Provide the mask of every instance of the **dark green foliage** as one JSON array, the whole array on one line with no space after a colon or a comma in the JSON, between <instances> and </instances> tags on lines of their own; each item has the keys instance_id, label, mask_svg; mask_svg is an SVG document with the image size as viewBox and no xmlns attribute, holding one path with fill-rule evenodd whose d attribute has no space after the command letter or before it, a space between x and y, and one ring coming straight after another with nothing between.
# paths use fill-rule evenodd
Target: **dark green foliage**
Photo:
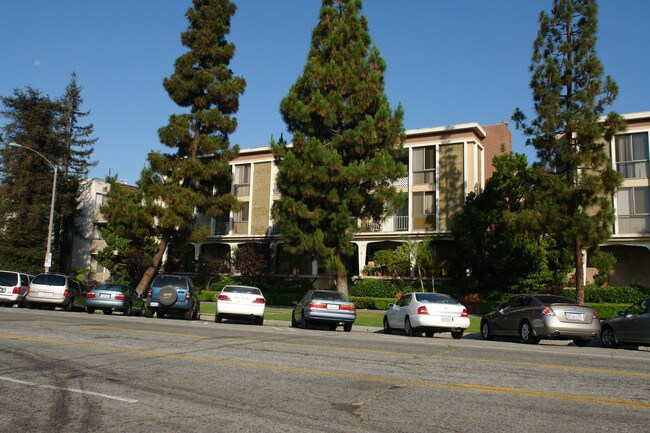
<instances>
[{"instance_id":1,"label":"dark green foliage","mask_svg":"<svg viewBox=\"0 0 650 433\"><path fill-rule=\"evenodd\" d=\"M396 301L395 297L389 298L359 297L355 296L350 296L350 300L354 303L357 309L380 310L387 310L389 304L397 302Z\"/></svg>"},{"instance_id":2,"label":"dark green foliage","mask_svg":"<svg viewBox=\"0 0 650 433\"><path fill-rule=\"evenodd\" d=\"M395 298L398 292L407 293L421 290L417 282L407 283L400 280L391 280L371 278L365 278L356 281L350 288L350 296L365 297L388 298Z\"/></svg>"},{"instance_id":3,"label":"dark green foliage","mask_svg":"<svg viewBox=\"0 0 650 433\"><path fill-rule=\"evenodd\" d=\"M604 284L608 281L608 272L613 269L616 263L616 258L613 253L604 251L599 249L592 254L589 258L588 266L597 268L598 272L594 277L595 282L598 286L602 286Z\"/></svg>"},{"instance_id":4,"label":"dark green foliage","mask_svg":"<svg viewBox=\"0 0 650 433\"><path fill-rule=\"evenodd\" d=\"M207 290L202 290L199 294L198 296L198 300L202 302L214 302L216 298L214 297L220 293L219 291Z\"/></svg>"},{"instance_id":5,"label":"dark green foliage","mask_svg":"<svg viewBox=\"0 0 650 433\"><path fill-rule=\"evenodd\" d=\"M569 267L562 249L558 247L556 240L544 233L542 214L539 208L545 206L544 199L538 195L539 177L544 174L534 167L528 167L526 157L519 154L507 154L495 158L493 162L495 169L493 176L487 181L484 191L478 195L470 193L462 213L454 217L452 229L456 243L452 260L452 271L457 281L465 280L469 290L485 294L495 291L503 293L545 290L550 286L562 286Z\"/></svg>"},{"instance_id":6,"label":"dark green foliage","mask_svg":"<svg viewBox=\"0 0 650 433\"><path fill-rule=\"evenodd\" d=\"M292 145L272 142L271 146L278 165L277 185L283 198L273 206L273 217L279 223L287 251L293 254L316 254L320 262L336 275L338 289L347 294L345 257L353 253L352 237L357 230L359 219L380 220L388 210L399 207L401 196L390 183L405 174L405 167L395 159L403 141L402 111L401 106L393 113L384 92L384 74L386 66L376 46L372 46L366 18L361 13L361 0L323 0L319 22L313 30L311 47L304 70L281 103L280 110L288 129L293 135Z\"/></svg>"},{"instance_id":7,"label":"dark green foliage","mask_svg":"<svg viewBox=\"0 0 650 433\"><path fill-rule=\"evenodd\" d=\"M585 288L585 303L626 303L631 304L645 299L650 298L650 290L639 286L623 286L601 287L594 285L587 285ZM575 289L569 288L564 288L564 295L568 297L575 297Z\"/></svg>"},{"instance_id":8,"label":"dark green foliage","mask_svg":"<svg viewBox=\"0 0 650 433\"><path fill-rule=\"evenodd\" d=\"M529 137L528 143L535 147L539 160L539 165L547 171L548 177L544 191L555 203L545 210L548 232L557 238L559 244L567 245L573 253L576 272L576 294L578 301L583 301L582 266L582 251L598 245L609 237L614 215L611 203L612 193L620 182L620 178L603 147L616 131L625 127L622 118L611 112L603 123L600 118L617 97L618 89L611 77L604 75L604 70L596 54L597 8L595 0L554 0L550 15L544 12L540 14L540 28L533 46L531 87L537 116L530 124L526 124L524 114L518 109L513 118Z\"/></svg>"},{"instance_id":9,"label":"dark green foliage","mask_svg":"<svg viewBox=\"0 0 650 433\"><path fill-rule=\"evenodd\" d=\"M137 243L132 242L128 237L121 237L109 226L101 229L102 239L106 242L107 246L96 254L95 259L110 272L112 281L118 284L126 284L134 287L138 282L147 265L151 263L151 257L156 250L156 246L153 238L149 237L144 239Z\"/></svg>"},{"instance_id":10,"label":"dark green foliage","mask_svg":"<svg viewBox=\"0 0 650 433\"><path fill-rule=\"evenodd\" d=\"M33 272L43 270L44 254L46 248L54 169L43 158L60 168L57 183L54 234L52 244L52 270L64 270L59 265L59 257L69 253L69 242L75 232L73 214L76 208L79 182L93 164L90 157L95 139L88 138L92 131L92 125L80 126L78 120L88 114L80 111L81 100L79 87L74 74L63 98L53 99L30 87L23 90L15 89L13 95L0 98L4 107L1 113L7 124L3 126L2 143L7 144L13 142L33 150L2 146L0 151L0 263L3 267Z\"/></svg>"}]
</instances>

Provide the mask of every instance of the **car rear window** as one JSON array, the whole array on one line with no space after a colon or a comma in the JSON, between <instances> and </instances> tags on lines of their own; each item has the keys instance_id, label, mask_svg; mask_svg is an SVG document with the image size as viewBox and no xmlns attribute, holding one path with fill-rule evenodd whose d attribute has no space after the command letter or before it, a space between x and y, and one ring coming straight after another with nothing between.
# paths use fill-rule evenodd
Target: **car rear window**
<instances>
[{"instance_id":1,"label":"car rear window","mask_svg":"<svg viewBox=\"0 0 650 433\"><path fill-rule=\"evenodd\" d=\"M188 286L186 278L179 276L157 276L152 284L153 287L160 287L171 286L175 288L185 289L189 287Z\"/></svg>"},{"instance_id":2,"label":"car rear window","mask_svg":"<svg viewBox=\"0 0 650 433\"><path fill-rule=\"evenodd\" d=\"M127 287L119 285L110 285L102 284L104 285L100 285L94 290L107 290L114 291L123 292L127 291Z\"/></svg>"},{"instance_id":3,"label":"car rear window","mask_svg":"<svg viewBox=\"0 0 650 433\"><path fill-rule=\"evenodd\" d=\"M343 294L339 292L327 291L314 291L312 294L312 299L329 300L334 300L347 301L347 300Z\"/></svg>"},{"instance_id":4,"label":"car rear window","mask_svg":"<svg viewBox=\"0 0 650 433\"><path fill-rule=\"evenodd\" d=\"M450 297L439 294L431 293L417 293L416 296L416 300L420 302L427 303L432 303L453 304L459 304L456 300Z\"/></svg>"},{"instance_id":5,"label":"car rear window","mask_svg":"<svg viewBox=\"0 0 650 433\"><path fill-rule=\"evenodd\" d=\"M12 272L0 272L0 285L8 286L12 286L16 285L17 281L17 274Z\"/></svg>"},{"instance_id":6,"label":"car rear window","mask_svg":"<svg viewBox=\"0 0 650 433\"><path fill-rule=\"evenodd\" d=\"M541 303L545 305L557 303L563 303L574 304L577 302L575 301L565 297L553 295L543 295L539 296L535 296Z\"/></svg>"},{"instance_id":7,"label":"car rear window","mask_svg":"<svg viewBox=\"0 0 650 433\"><path fill-rule=\"evenodd\" d=\"M261 291L257 288L250 287L236 286L227 286L223 288L222 293L225 292L237 293L248 294L261 295Z\"/></svg>"},{"instance_id":8,"label":"car rear window","mask_svg":"<svg viewBox=\"0 0 650 433\"><path fill-rule=\"evenodd\" d=\"M35 277L32 281L33 284L37 284L53 286L65 286L66 282L65 276L44 274L40 274Z\"/></svg>"}]
</instances>

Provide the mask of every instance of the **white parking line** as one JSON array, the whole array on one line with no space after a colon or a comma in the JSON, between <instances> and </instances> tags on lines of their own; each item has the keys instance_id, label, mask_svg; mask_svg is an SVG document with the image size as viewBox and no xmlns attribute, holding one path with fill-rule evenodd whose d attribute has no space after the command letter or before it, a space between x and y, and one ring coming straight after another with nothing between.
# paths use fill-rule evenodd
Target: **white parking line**
<instances>
[{"instance_id":1,"label":"white parking line","mask_svg":"<svg viewBox=\"0 0 650 433\"><path fill-rule=\"evenodd\" d=\"M55 386L47 385L43 385L35 383L20 380L7 377L0 376L0 380L2 380L18 384L37 387L42 389L59 390L70 392L83 394L114 400L130 403L135 403L139 400L113 396L109 395L95 392L72 388L64 388Z\"/></svg>"}]
</instances>

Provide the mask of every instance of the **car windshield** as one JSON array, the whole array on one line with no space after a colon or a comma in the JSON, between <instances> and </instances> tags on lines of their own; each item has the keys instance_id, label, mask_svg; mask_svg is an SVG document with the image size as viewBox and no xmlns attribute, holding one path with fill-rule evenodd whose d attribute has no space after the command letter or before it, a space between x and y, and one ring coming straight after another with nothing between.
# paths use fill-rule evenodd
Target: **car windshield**
<instances>
[{"instance_id":1,"label":"car windshield","mask_svg":"<svg viewBox=\"0 0 650 433\"><path fill-rule=\"evenodd\" d=\"M348 301L343 294L339 292L329 291L317 291L312 292L312 299L327 300L344 301Z\"/></svg>"},{"instance_id":2,"label":"car windshield","mask_svg":"<svg viewBox=\"0 0 650 433\"><path fill-rule=\"evenodd\" d=\"M456 300L450 297L441 294L429 293L419 293L415 295L417 301L425 303L432 303L453 304L459 304Z\"/></svg>"},{"instance_id":3,"label":"car windshield","mask_svg":"<svg viewBox=\"0 0 650 433\"><path fill-rule=\"evenodd\" d=\"M35 277L32 281L33 284L37 284L53 286L65 286L65 277L60 275L40 274Z\"/></svg>"},{"instance_id":4,"label":"car windshield","mask_svg":"<svg viewBox=\"0 0 650 433\"><path fill-rule=\"evenodd\" d=\"M107 290L114 291L123 292L127 291L127 287L120 285L113 285L103 284L98 286L95 290Z\"/></svg>"},{"instance_id":5,"label":"car windshield","mask_svg":"<svg viewBox=\"0 0 650 433\"><path fill-rule=\"evenodd\" d=\"M8 286L12 285L11 286L15 285L17 281L16 274L11 272L0 272L0 285Z\"/></svg>"},{"instance_id":6,"label":"car windshield","mask_svg":"<svg viewBox=\"0 0 650 433\"><path fill-rule=\"evenodd\" d=\"M577 302L575 301L565 297L553 295L539 295L535 297L541 302L541 303L545 305L561 303L575 304Z\"/></svg>"},{"instance_id":7,"label":"car windshield","mask_svg":"<svg viewBox=\"0 0 650 433\"><path fill-rule=\"evenodd\" d=\"M187 288L187 283L185 278L180 276L157 276L152 285L152 286L156 287L160 287L171 286L175 288L180 288L184 289Z\"/></svg>"},{"instance_id":8,"label":"car windshield","mask_svg":"<svg viewBox=\"0 0 650 433\"><path fill-rule=\"evenodd\" d=\"M222 291L222 293L225 292L237 293L246 294L261 295L261 291L257 288L252 287L236 286L225 286Z\"/></svg>"}]
</instances>

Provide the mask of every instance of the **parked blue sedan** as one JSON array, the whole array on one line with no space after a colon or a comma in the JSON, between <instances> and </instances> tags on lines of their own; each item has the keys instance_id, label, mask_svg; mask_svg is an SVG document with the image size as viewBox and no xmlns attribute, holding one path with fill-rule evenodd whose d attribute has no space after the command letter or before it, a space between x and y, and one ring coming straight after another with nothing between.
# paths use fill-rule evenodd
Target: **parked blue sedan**
<instances>
[{"instance_id":1,"label":"parked blue sedan","mask_svg":"<svg viewBox=\"0 0 650 433\"><path fill-rule=\"evenodd\" d=\"M88 314L92 314L97 310L101 310L105 314L111 314L115 311L120 311L127 315L133 314L144 315L145 309L145 300L139 296L132 287L118 284L103 284L86 293L87 309Z\"/></svg>"},{"instance_id":2,"label":"parked blue sedan","mask_svg":"<svg viewBox=\"0 0 650 433\"><path fill-rule=\"evenodd\" d=\"M344 332L350 332L356 317L356 308L354 304L347 299L345 295L337 291L329 290L310 290L296 305L292 313L291 323L293 327L307 328L312 324L328 326L330 330L336 330L337 326L343 326Z\"/></svg>"}]
</instances>

